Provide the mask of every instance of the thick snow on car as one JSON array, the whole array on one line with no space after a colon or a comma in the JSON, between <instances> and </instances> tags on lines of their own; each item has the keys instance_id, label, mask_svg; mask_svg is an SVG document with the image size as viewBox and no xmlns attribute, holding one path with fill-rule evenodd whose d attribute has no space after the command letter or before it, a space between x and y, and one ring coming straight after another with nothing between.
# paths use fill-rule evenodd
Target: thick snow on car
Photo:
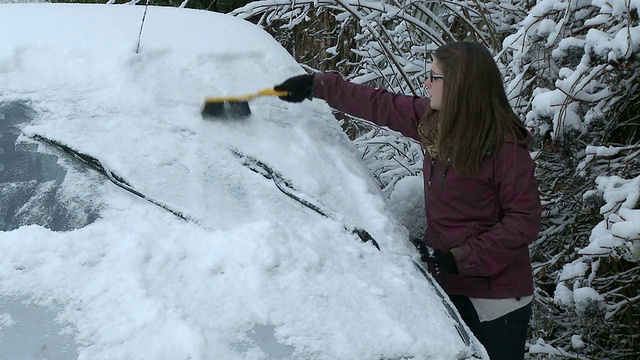
<instances>
[{"instance_id":1,"label":"thick snow on car","mask_svg":"<svg viewBox=\"0 0 640 360\"><path fill-rule=\"evenodd\" d=\"M254 93L304 71L276 41L256 25L226 15L185 9L116 5L2 4L0 8L0 257L0 358L123 359L456 359L484 358L484 350L461 322L433 280L416 265L420 261L403 228L392 214L365 165L323 101L288 104L272 96L251 100L251 116L244 119L204 119L200 113L205 97Z\"/></svg>"}]
</instances>

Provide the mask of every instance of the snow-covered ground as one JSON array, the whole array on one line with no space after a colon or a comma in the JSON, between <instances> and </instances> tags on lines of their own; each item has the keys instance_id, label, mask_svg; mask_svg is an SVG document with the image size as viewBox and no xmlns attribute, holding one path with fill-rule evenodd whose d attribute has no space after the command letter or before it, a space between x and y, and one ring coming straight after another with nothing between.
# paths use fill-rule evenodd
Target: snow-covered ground
<instances>
[{"instance_id":1,"label":"snow-covered ground","mask_svg":"<svg viewBox=\"0 0 640 360\"><path fill-rule=\"evenodd\" d=\"M38 190L56 188L55 201L66 209L72 229L57 232L36 224L0 232L0 358L163 359L401 359L453 359L482 351L465 345L437 292L415 267L416 254L407 238L407 231L392 214L354 147L322 101L289 104L272 97L253 100L251 117L244 120L203 120L200 113L204 97L253 93L304 71L274 39L254 25L232 17L203 11L149 7L136 54L144 6L35 4L0 4L0 109L23 109L30 123L2 124L20 130L17 147L37 147L38 151L55 155L66 176L41 180ZM185 216L187 221L112 184L109 180L55 148L37 140L36 135L48 138L94 158L140 193ZM259 160L280 174L302 195L330 215L325 218L280 192L273 181L252 170L234 151ZM46 209L37 214L38 192L24 206L25 218L47 218ZM381 252L345 229L365 229L380 244ZM0 183L2 197L11 193L20 182ZM32 345L25 345L24 338L35 339Z\"/></svg>"}]
</instances>

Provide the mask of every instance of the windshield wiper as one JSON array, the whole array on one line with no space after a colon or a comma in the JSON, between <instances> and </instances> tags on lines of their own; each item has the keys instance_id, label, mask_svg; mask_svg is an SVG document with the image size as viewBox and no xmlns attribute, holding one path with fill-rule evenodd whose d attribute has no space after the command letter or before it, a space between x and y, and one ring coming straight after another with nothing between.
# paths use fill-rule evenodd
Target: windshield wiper
<instances>
[{"instance_id":1,"label":"windshield wiper","mask_svg":"<svg viewBox=\"0 0 640 360\"><path fill-rule=\"evenodd\" d=\"M157 200L154 199L134 189L127 181L110 170L106 167L96 158L78 151L66 145L54 140L48 138L41 135L36 134L29 137L54 147L89 166L100 173L106 176L112 183L128 192L137 196L173 214L179 218L188 221L199 222L177 210L173 209Z\"/></svg>"},{"instance_id":2,"label":"windshield wiper","mask_svg":"<svg viewBox=\"0 0 640 360\"><path fill-rule=\"evenodd\" d=\"M355 227L345 225L338 215L332 214L321 205L318 201L299 191L286 179L278 172L263 162L232 148L231 153L239 159L244 166L268 179L272 180L278 189L289 197L322 216L342 223L344 229L356 235L365 243L370 241L379 250L381 250L377 242L366 230ZM122 178L107 168L96 158L78 151L57 141L35 134L30 137L56 148L89 166L105 176L115 185L145 200L170 212L181 219L199 224L200 222L136 190ZM473 348L470 335L463 325L461 319L440 287L421 263L413 261L420 272L430 284L436 293L442 300L447 311L454 321L456 329L465 345Z\"/></svg>"},{"instance_id":3,"label":"windshield wiper","mask_svg":"<svg viewBox=\"0 0 640 360\"><path fill-rule=\"evenodd\" d=\"M243 165L255 172L273 181L276 186L280 191L299 203L324 217L337 221L343 224L344 229L358 236L365 243L371 241L374 246L379 250L381 249L376 241L366 230L355 227L344 225L344 221L336 214L332 214L321 205L318 201L299 191L293 186L291 182L286 179L278 172L263 162L253 157L242 153L235 149L231 149L232 154L240 159Z\"/></svg>"},{"instance_id":4,"label":"windshield wiper","mask_svg":"<svg viewBox=\"0 0 640 360\"><path fill-rule=\"evenodd\" d=\"M105 166L95 157L85 154L57 141L35 133L31 138L45 143L56 148L89 166L107 177L115 185L145 200L170 212L176 216L186 221L192 221L199 224L201 223L172 208L136 190L123 178L116 174ZM241 160L243 165L269 179L273 180L278 189L290 197L308 208L325 217L340 221L336 215L330 215L328 211L322 209L318 202L299 192L285 179L276 171L264 163L254 158L232 149L232 154ZM345 230L349 231L356 235L364 242L371 241L374 246L380 251L380 248L378 244L369 233L362 229L344 226Z\"/></svg>"}]
</instances>

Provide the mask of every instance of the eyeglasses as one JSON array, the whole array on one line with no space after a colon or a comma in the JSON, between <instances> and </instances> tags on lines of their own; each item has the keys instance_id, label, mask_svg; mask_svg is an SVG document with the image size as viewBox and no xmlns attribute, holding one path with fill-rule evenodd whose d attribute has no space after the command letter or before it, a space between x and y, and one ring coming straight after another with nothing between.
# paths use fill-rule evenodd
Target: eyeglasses
<instances>
[{"instance_id":1,"label":"eyeglasses","mask_svg":"<svg viewBox=\"0 0 640 360\"><path fill-rule=\"evenodd\" d=\"M445 79L445 76L441 75L434 74L433 71L429 70L427 73L427 77L432 84L435 80L441 79Z\"/></svg>"}]
</instances>

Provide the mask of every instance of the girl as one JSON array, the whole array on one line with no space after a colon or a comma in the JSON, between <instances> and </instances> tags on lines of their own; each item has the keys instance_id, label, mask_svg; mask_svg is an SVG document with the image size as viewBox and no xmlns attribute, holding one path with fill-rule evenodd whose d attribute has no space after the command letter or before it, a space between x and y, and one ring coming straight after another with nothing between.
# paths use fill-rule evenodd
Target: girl
<instances>
[{"instance_id":1,"label":"girl","mask_svg":"<svg viewBox=\"0 0 640 360\"><path fill-rule=\"evenodd\" d=\"M425 83L429 97L412 97L345 81L336 72L296 76L273 88L289 92L281 100L298 102L315 97L325 100L331 107L382 126L386 126L420 142L424 150L423 171L427 226L423 241L430 250L423 258L431 272L448 295L473 333L486 348L492 360L523 359L533 292L533 280L528 247L536 238L541 225L541 207L537 183L534 174L535 166L527 149L532 137L519 122L508 102L499 70L489 51L481 44L473 42L457 42L444 45L435 51L434 60Z\"/></svg>"}]
</instances>

